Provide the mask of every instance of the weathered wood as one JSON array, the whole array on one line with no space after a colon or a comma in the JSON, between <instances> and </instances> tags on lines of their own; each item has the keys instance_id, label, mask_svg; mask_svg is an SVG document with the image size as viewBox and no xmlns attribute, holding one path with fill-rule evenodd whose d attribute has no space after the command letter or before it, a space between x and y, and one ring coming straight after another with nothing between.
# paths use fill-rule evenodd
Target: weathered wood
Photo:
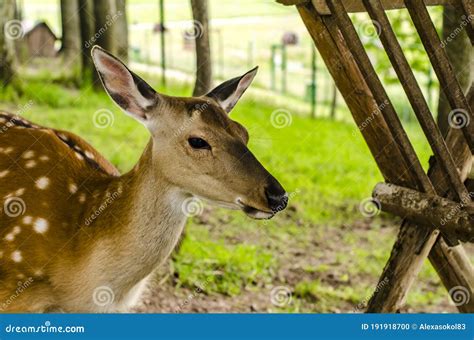
<instances>
[{"instance_id":1,"label":"weathered wood","mask_svg":"<svg viewBox=\"0 0 474 340\"><path fill-rule=\"evenodd\" d=\"M466 26L466 30L472 45L474 46L474 5L471 0L458 0L458 5L462 7L464 11L466 17L462 23L461 24Z\"/></svg>"},{"instance_id":2,"label":"weathered wood","mask_svg":"<svg viewBox=\"0 0 474 340\"><path fill-rule=\"evenodd\" d=\"M429 193L434 193L433 187L426 174L406 133L394 108L375 70L351 20L348 15L341 0L333 0L328 2L328 5L331 10L341 32L368 86L371 91L390 130L414 179L419 189Z\"/></svg>"},{"instance_id":3,"label":"weathered wood","mask_svg":"<svg viewBox=\"0 0 474 340\"><path fill-rule=\"evenodd\" d=\"M344 6L349 13L358 12L365 12L366 10L363 4L362 0L343 0ZM314 6L317 11L321 15L330 15L331 11L327 3L331 0L312 0ZM382 5L385 10L393 10L398 9L405 8L404 0L382 0ZM455 2L458 0L425 0L425 4L428 6L441 5L459 5ZM289 4L292 2L296 2L299 0L276 0L279 2L283 1Z\"/></svg>"},{"instance_id":4,"label":"weathered wood","mask_svg":"<svg viewBox=\"0 0 474 340\"><path fill-rule=\"evenodd\" d=\"M439 80L441 86L450 104L453 111L455 110L462 115L466 115L465 120L474 121L474 115L469 105L461 87L457 80L454 72L436 30L428 12L422 0L404 0L407 8L424 46ZM464 124L462 130L468 144L472 152L474 152L474 124Z\"/></svg>"},{"instance_id":5,"label":"weathered wood","mask_svg":"<svg viewBox=\"0 0 474 340\"><path fill-rule=\"evenodd\" d=\"M379 27L379 36L390 60L394 68L424 132L434 153L437 158L450 182L453 190L461 202L465 198L470 201L467 191L460 178L453 159L448 149L441 133L435 122L432 114L410 66L395 35L387 16L382 6L381 0L363 0L369 14L373 21L378 23Z\"/></svg>"},{"instance_id":6,"label":"weathered wood","mask_svg":"<svg viewBox=\"0 0 474 340\"><path fill-rule=\"evenodd\" d=\"M329 16L325 17L318 16L311 3L296 6L326 65L351 112L356 123L362 133L375 160L384 178L398 179L395 183L405 186L411 181L409 174L400 153L372 95L365 82L354 60L350 57L350 53L341 36L336 34L333 38L329 31L338 31L333 18ZM403 164L399 167L392 167L391 163Z\"/></svg>"},{"instance_id":7,"label":"weathered wood","mask_svg":"<svg viewBox=\"0 0 474 340\"><path fill-rule=\"evenodd\" d=\"M404 186L413 185L400 152L393 139L372 95L365 82L332 16L320 16L311 4L305 3L297 6L298 11L348 106L375 159L384 178L393 183ZM416 274L420 269L431 248L438 238L438 231L431 232L422 227L418 227L412 224L404 224L393 249L390 259L381 276L381 280L388 279L390 284L386 285L375 294L371 301L369 308L369 312L395 312L401 307ZM446 258L440 259L433 255L439 265L434 267L440 274L444 284L448 287L454 283L464 283L473 278L466 269L460 273L458 269L463 266L447 266ZM447 249L442 247L442 243L439 241L435 244L439 254L446 255L455 262L458 257L465 260L464 250L460 247ZM442 173L435 165L433 172L443 178ZM437 188L449 189L441 181ZM456 152L452 155L457 163L460 156ZM448 146L452 151L451 146L448 138Z\"/></svg>"},{"instance_id":8,"label":"weathered wood","mask_svg":"<svg viewBox=\"0 0 474 340\"><path fill-rule=\"evenodd\" d=\"M286 6L296 5L311 1L312 0L276 0L276 2Z\"/></svg>"},{"instance_id":9,"label":"weathered wood","mask_svg":"<svg viewBox=\"0 0 474 340\"><path fill-rule=\"evenodd\" d=\"M440 229L442 233L448 235L453 238L466 242L470 241L474 236L474 211L467 209L467 203L470 203L471 199L459 203L437 196L424 194L412 189L402 187L387 183L380 183L375 186L373 193L373 197L381 203L382 210L423 225L431 226L435 229Z\"/></svg>"}]
</instances>

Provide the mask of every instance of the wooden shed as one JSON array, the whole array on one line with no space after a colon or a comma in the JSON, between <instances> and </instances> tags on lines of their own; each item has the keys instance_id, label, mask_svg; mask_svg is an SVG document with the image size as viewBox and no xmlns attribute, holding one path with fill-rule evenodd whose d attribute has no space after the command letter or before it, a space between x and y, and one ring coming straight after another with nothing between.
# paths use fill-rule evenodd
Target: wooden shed
<instances>
[{"instance_id":1,"label":"wooden shed","mask_svg":"<svg viewBox=\"0 0 474 340\"><path fill-rule=\"evenodd\" d=\"M46 22L40 22L34 25L23 22L24 37L20 40L19 49L21 50L20 54L25 58L40 57L47 57L51 58L56 56L57 52L55 45L56 40L58 39Z\"/></svg>"}]
</instances>

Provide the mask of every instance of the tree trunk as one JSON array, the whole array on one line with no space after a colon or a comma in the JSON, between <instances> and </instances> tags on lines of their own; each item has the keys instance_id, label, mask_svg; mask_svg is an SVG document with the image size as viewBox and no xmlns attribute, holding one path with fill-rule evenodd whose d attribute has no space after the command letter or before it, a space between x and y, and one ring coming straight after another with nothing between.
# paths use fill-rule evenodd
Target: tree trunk
<instances>
[{"instance_id":1,"label":"tree trunk","mask_svg":"<svg viewBox=\"0 0 474 340\"><path fill-rule=\"evenodd\" d=\"M117 49L115 30L115 23L120 15L116 9L116 0L94 0L93 2L95 22L95 33L92 45L97 44L111 53L116 55ZM94 72L94 86L97 88L103 88L96 72Z\"/></svg>"},{"instance_id":2,"label":"tree trunk","mask_svg":"<svg viewBox=\"0 0 474 340\"><path fill-rule=\"evenodd\" d=\"M93 63L91 56L91 49L94 44L93 40L95 33L95 19L93 13L93 0L79 0L79 15L80 19L81 47L83 56L82 59L82 72L83 78L88 79L92 79L92 75L95 71Z\"/></svg>"},{"instance_id":3,"label":"tree trunk","mask_svg":"<svg viewBox=\"0 0 474 340\"><path fill-rule=\"evenodd\" d=\"M212 88L212 68L210 42L209 26L208 9L208 0L191 0L191 4L194 22L193 29L193 37L195 38L196 56L196 79L193 96L198 96L206 93Z\"/></svg>"},{"instance_id":4,"label":"tree trunk","mask_svg":"<svg viewBox=\"0 0 474 340\"><path fill-rule=\"evenodd\" d=\"M116 27L117 51L117 55L123 62L128 62L128 27L126 9L126 0L116 0L117 13L121 15L117 18Z\"/></svg>"},{"instance_id":5,"label":"tree trunk","mask_svg":"<svg viewBox=\"0 0 474 340\"><path fill-rule=\"evenodd\" d=\"M20 38L21 38L22 32L21 24L17 21L13 21L15 13L15 0L0 0L0 82L3 88L4 87L13 83L15 75L14 40Z\"/></svg>"},{"instance_id":6,"label":"tree trunk","mask_svg":"<svg viewBox=\"0 0 474 340\"><path fill-rule=\"evenodd\" d=\"M62 42L61 53L64 63L68 66L64 69L70 70L72 79L78 84L80 80L82 64L80 25L78 10L78 0L61 0L60 3L62 35Z\"/></svg>"},{"instance_id":7,"label":"tree trunk","mask_svg":"<svg viewBox=\"0 0 474 340\"><path fill-rule=\"evenodd\" d=\"M474 64L472 56L472 48L468 37L465 30L460 30L466 20L462 10L451 6L445 6L443 14L443 35L442 39L445 45L445 48L458 80L465 91L471 83L472 69ZM442 89L440 89L440 94L439 101L437 122L444 137L449 128L448 116L452 109Z\"/></svg>"}]
</instances>

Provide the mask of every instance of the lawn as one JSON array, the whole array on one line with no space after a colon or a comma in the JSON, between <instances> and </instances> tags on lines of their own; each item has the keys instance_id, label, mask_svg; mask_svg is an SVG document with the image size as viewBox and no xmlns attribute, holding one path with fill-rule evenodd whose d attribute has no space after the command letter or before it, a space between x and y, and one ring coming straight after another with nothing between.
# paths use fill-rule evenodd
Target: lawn
<instances>
[{"instance_id":1,"label":"lawn","mask_svg":"<svg viewBox=\"0 0 474 340\"><path fill-rule=\"evenodd\" d=\"M319 312L360 311L357 306L369 298L391 250L397 231L398 221L383 214L371 218L363 216L358 209L360 203L371 195L372 187L382 179L363 140L353 124L325 119L311 119L263 101L250 89L232 113L232 118L246 126L250 134L250 148L262 162L280 181L290 194L289 208L269 221L254 221L239 213L207 206L202 214L191 219L188 223L185 237L171 264L157 272L157 281L138 310L150 312L159 311L224 311ZM24 95L19 101L9 92L2 92L2 109L17 112L39 124L69 130L78 134L91 143L123 172L128 171L138 159L148 139L147 131L141 125L119 111L104 93L85 88L80 90L66 89L61 86L32 79L24 82ZM407 309L417 311L452 311L447 295L430 266L426 264L407 301ZM430 153L417 127L409 124L408 131L425 166ZM162 92L173 95L189 95L191 88L185 84L173 83L164 88L151 81ZM103 109L112 111L113 124L99 129L93 117L96 112ZM271 117L274 112L283 112L290 123L282 127L275 124Z\"/></svg>"}]
</instances>

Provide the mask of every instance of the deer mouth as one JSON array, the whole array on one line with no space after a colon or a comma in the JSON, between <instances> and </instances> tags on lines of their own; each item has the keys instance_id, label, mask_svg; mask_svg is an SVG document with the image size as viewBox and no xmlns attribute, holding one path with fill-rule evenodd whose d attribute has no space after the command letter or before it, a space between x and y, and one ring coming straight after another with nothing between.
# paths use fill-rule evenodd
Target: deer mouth
<instances>
[{"instance_id":1,"label":"deer mouth","mask_svg":"<svg viewBox=\"0 0 474 340\"><path fill-rule=\"evenodd\" d=\"M237 202L243 212L248 216L254 219L271 219L275 214L275 212L271 211L267 211L255 208L242 202L239 198Z\"/></svg>"}]
</instances>

